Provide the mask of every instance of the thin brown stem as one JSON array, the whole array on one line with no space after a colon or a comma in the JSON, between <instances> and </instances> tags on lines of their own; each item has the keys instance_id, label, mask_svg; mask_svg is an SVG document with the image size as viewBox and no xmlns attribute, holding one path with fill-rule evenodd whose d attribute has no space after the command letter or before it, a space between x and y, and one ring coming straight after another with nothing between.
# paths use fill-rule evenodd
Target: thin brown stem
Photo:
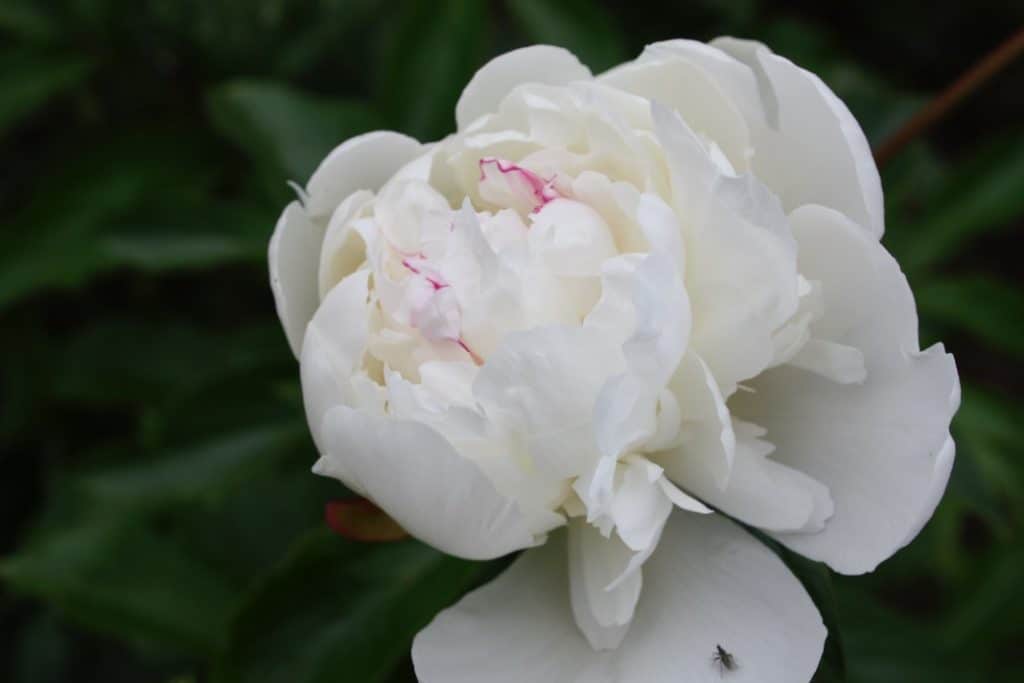
<instances>
[{"instance_id":1,"label":"thin brown stem","mask_svg":"<svg viewBox=\"0 0 1024 683\"><path fill-rule=\"evenodd\" d=\"M1010 63L1024 51L1024 29L1021 29L1003 43L980 60L945 90L930 102L894 133L876 147L874 154L877 165L881 167L907 145L946 115L968 95L977 89Z\"/></svg>"}]
</instances>

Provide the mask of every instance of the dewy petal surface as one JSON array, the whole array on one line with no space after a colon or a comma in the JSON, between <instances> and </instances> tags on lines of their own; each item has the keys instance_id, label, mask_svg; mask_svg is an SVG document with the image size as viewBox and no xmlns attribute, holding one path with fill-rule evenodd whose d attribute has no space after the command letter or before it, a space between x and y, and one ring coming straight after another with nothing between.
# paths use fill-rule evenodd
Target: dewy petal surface
<instances>
[{"instance_id":1,"label":"dewy petal surface","mask_svg":"<svg viewBox=\"0 0 1024 683\"><path fill-rule=\"evenodd\" d=\"M317 473L347 478L411 534L446 553L470 559L491 559L535 544L535 539L515 502L500 495L475 463L459 455L445 439L430 427L418 422L371 416L344 406L338 406L329 411L324 418L324 441L327 449L314 468Z\"/></svg>"},{"instance_id":2,"label":"dewy petal surface","mask_svg":"<svg viewBox=\"0 0 1024 683\"><path fill-rule=\"evenodd\" d=\"M909 541L931 514L948 478L954 453L947 429L959 402L959 384L953 358L938 345L919 352L912 294L897 264L878 242L836 211L811 205L793 213L792 222L800 247L801 271L822 283L826 315L811 328L813 334L863 350L868 375L862 384L837 384L808 371L786 366L773 369L751 382L752 392L739 393L730 404L735 413L768 429L766 438L776 445L775 460L806 473L829 488L836 511L823 530L815 534L778 534L784 544L845 574L870 571Z\"/></svg>"},{"instance_id":3,"label":"dewy petal surface","mask_svg":"<svg viewBox=\"0 0 1024 683\"><path fill-rule=\"evenodd\" d=\"M827 631L802 586L772 552L720 515L676 515L667 523L661 545L644 567L644 586L629 633L616 651L593 651L572 621L562 535L555 537L544 547L527 551L503 575L440 614L414 641L413 658L419 680L425 683L520 683L524 681L571 683L719 683L723 677L711 658L718 644L734 655L739 666L728 674L730 680L751 683L807 683L817 667Z\"/></svg>"}]
</instances>

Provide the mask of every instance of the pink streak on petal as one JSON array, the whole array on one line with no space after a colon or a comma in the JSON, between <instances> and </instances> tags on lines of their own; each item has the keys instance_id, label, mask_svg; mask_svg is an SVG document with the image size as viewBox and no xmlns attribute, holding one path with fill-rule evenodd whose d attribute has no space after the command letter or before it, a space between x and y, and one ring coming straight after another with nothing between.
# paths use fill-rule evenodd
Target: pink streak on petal
<instances>
[{"instance_id":1,"label":"pink streak on petal","mask_svg":"<svg viewBox=\"0 0 1024 683\"><path fill-rule=\"evenodd\" d=\"M451 286L438 276L430 275L423 275L421 269L411 263L409 258L404 258L401 263L404 267L416 275L422 275L427 282L431 284L435 291Z\"/></svg>"},{"instance_id":2,"label":"pink streak on petal","mask_svg":"<svg viewBox=\"0 0 1024 683\"><path fill-rule=\"evenodd\" d=\"M499 159L495 157L487 157L481 159L479 163L481 182L486 181L486 173L485 166L494 166L501 174L512 174L524 181L528 185L533 196L534 207L532 212L536 212L546 204L554 199L561 198L562 194L554 187L554 179L546 180L537 174L512 162Z\"/></svg>"},{"instance_id":3,"label":"pink streak on petal","mask_svg":"<svg viewBox=\"0 0 1024 683\"><path fill-rule=\"evenodd\" d=\"M482 366L484 362L482 358L470 348L466 342L461 338L461 337L454 341L471 357L471 358L477 366Z\"/></svg>"}]
</instances>

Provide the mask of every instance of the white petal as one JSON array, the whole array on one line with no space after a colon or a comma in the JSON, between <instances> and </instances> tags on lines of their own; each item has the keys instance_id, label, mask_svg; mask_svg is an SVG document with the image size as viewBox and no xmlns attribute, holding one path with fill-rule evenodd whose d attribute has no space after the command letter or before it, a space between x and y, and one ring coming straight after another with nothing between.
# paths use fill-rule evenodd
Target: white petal
<instances>
[{"instance_id":1,"label":"white petal","mask_svg":"<svg viewBox=\"0 0 1024 683\"><path fill-rule=\"evenodd\" d=\"M767 438L777 446L775 460L806 473L829 487L836 511L822 532L808 535L788 534L777 536L786 545L843 573L868 572L912 539L931 513L947 481L953 457L948 431L951 418L959 403L959 385L954 361L939 345L919 352L913 296L898 266L880 244L837 211L809 205L791 215L800 250L800 269L808 278L821 281L825 305L825 317L811 325L813 335L861 349L868 374L863 384L841 385L801 369L784 366L771 370L750 383L755 392L734 396L733 412L768 429Z\"/></svg>"},{"instance_id":2,"label":"white petal","mask_svg":"<svg viewBox=\"0 0 1024 683\"><path fill-rule=\"evenodd\" d=\"M675 447L657 454L656 461L673 481L685 483L690 476L707 477L714 481L718 488L724 488L729 478L733 463L736 441L728 408L708 367L695 353L688 351L668 387L678 402L681 418L680 441Z\"/></svg>"},{"instance_id":3,"label":"white petal","mask_svg":"<svg viewBox=\"0 0 1024 683\"><path fill-rule=\"evenodd\" d=\"M776 556L736 526L719 515L674 515L667 525L660 546L644 567L644 586L629 632L617 650L594 651L575 627L566 590L568 578L553 539L546 547L528 551L503 575L439 615L414 641L413 656L417 674L422 683L519 683L523 681L570 683L720 683L723 677L712 659L717 644L732 652L739 667L727 673L729 680L741 683L808 683L818 665L826 634L821 618L801 585Z\"/></svg>"},{"instance_id":4,"label":"white petal","mask_svg":"<svg viewBox=\"0 0 1024 683\"><path fill-rule=\"evenodd\" d=\"M677 487L666 477L662 476L658 481L659 485L672 504L683 510L700 514L709 514L714 511L709 508L697 499L682 491Z\"/></svg>"},{"instance_id":5,"label":"white petal","mask_svg":"<svg viewBox=\"0 0 1024 683\"><path fill-rule=\"evenodd\" d=\"M358 368L366 346L368 334L368 271L362 270L348 276L330 291L307 328L300 360L300 373L305 411L312 436L320 453L326 452L326 445L321 433L324 415L336 405L353 405L353 398L350 381Z\"/></svg>"},{"instance_id":6,"label":"white petal","mask_svg":"<svg viewBox=\"0 0 1024 683\"><path fill-rule=\"evenodd\" d=\"M635 374L623 373L607 382L598 395L594 408L594 428L598 447L603 457L617 460L620 456L642 444L654 435L658 425L656 396L650 391L650 387L638 379Z\"/></svg>"},{"instance_id":7,"label":"white petal","mask_svg":"<svg viewBox=\"0 0 1024 683\"><path fill-rule=\"evenodd\" d=\"M773 361L772 335L796 312L799 302L795 242L778 198L752 175L730 176L722 174L710 161L706 147L675 113L656 103L652 107L656 136L664 147L671 174L673 207L682 219L686 243L686 287L692 306L693 329L691 343L708 365L727 396L737 383L759 373Z\"/></svg>"},{"instance_id":8,"label":"white petal","mask_svg":"<svg viewBox=\"0 0 1024 683\"><path fill-rule=\"evenodd\" d=\"M597 336L578 328L563 326L546 326L509 334L495 353L488 357L474 382L474 393L491 419L505 426L513 433L521 433L536 467L544 472L564 478L578 475L599 456L592 426L594 405L601 387L608 376L623 370L614 349Z\"/></svg>"},{"instance_id":9,"label":"white petal","mask_svg":"<svg viewBox=\"0 0 1024 683\"><path fill-rule=\"evenodd\" d=\"M631 458L620 468L621 478L616 484L610 507L610 512L618 535L627 546L635 552L649 551L655 546L672 509L672 502L660 484L662 469L643 458Z\"/></svg>"},{"instance_id":10,"label":"white petal","mask_svg":"<svg viewBox=\"0 0 1024 683\"><path fill-rule=\"evenodd\" d=\"M341 405L329 411L324 419L324 439L327 449L314 468L315 473L338 477L338 470L412 535L446 553L470 559L491 559L535 544L535 538L515 503L501 496L475 463L459 455L449 442L432 429L418 422L370 416Z\"/></svg>"},{"instance_id":11,"label":"white petal","mask_svg":"<svg viewBox=\"0 0 1024 683\"><path fill-rule=\"evenodd\" d=\"M636 325L636 315L633 295L634 287L635 273L644 256L640 254L624 254L607 260L602 266L601 287L601 296L584 321L584 328L596 332L606 338L611 345L620 346L626 342Z\"/></svg>"},{"instance_id":12,"label":"white petal","mask_svg":"<svg viewBox=\"0 0 1024 683\"><path fill-rule=\"evenodd\" d=\"M838 383L858 383L864 381L866 374L863 353L855 347L819 339L809 339L789 361L790 365L811 371Z\"/></svg>"},{"instance_id":13,"label":"white petal","mask_svg":"<svg viewBox=\"0 0 1024 683\"><path fill-rule=\"evenodd\" d=\"M599 81L650 100L656 100L679 113L694 131L716 142L724 151L732 166L739 169L746 169L751 145L748 125L737 106L716 81L715 75L695 62L667 55L668 59L651 59L626 64L600 76Z\"/></svg>"},{"instance_id":14,"label":"white petal","mask_svg":"<svg viewBox=\"0 0 1024 683\"><path fill-rule=\"evenodd\" d=\"M609 650L617 647L627 633L642 586L642 573L637 571L609 591L608 586L626 570L634 553L616 537L606 538L594 527L580 518L570 524L568 533L570 593L573 612L577 624L594 650Z\"/></svg>"},{"instance_id":15,"label":"white petal","mask_svg":"<svg viewBox=\"0 0 1024 683\"><path fill-rule=\"evenodd\" d=\"M425 151L423 147L417 140L401 134L389 131L375 131L348 139L333 150L321 163L311 176L306 188L308 196L305 207L311 217L319 218L328 217L344 199L357 190L376 191L403 166Z\"/></svg>"},{"instance_id":16,"label":"white petal","mask_svg":"<svg viewBox=\"0 0 1024 683\"><path fill-rule=\"evenodd\" d=\"M634 274L633 294L636 322L632 335L622 347L629 369L657 392L666 385L678 366L688 343L691 327L690 300L670 255L651 252L638 266Z\"/></svg>"},{"instance_id":17,"label":"white petal","mask_svg":"<svg viewBox=\"0 0 1024 683\"><path fill-rule=\"evenodd\" d=\"M880 178L864 133L844 103L815 75L774 54L761 43L720 37L711 43L748 66L754 73L762 107L762 112L751 113L753 120L764 116L764 126L752 121L755 152L753 162L755 173L780 195L788 211L805 204L820 204L841 211L878 238L884 231L883 199Z\"/></svg>"},{"instance_id":18,"label":"white petal","mask_svg":"<svg viewBox=\"0 0 1024 683\"><path fill-rule=\"evenodd\" d=\"M630 253L609 259L603 264L601 297L584 321L584 329L598 334L610 344L619 344L630 370L649 387L654 398L675 371L686 348L691 328L690 302L673 260L663 253L652 253L642 257Z\"/></svg>"},{"instance_id":19,"label":"white petal","mask_svg":"<svg viewBox=\"0 0 1024 683\"><path fill-rule=\"evenodd\" d=\"M564 533L557 533L544 546L526 551L497 579L469 594L454 606L440 613L414 640L412 653L417 679L422 683L521 683L525 681L569 683L617 683L611 664L618 652L595 652L587 642L574 621L569 595L569 581Z\"/></svg>"},{"instance_id":20,"label":"white petal","mask_svg":"<svg viewBox=\"0 0 1024 683\"><path fill-rule=\"evenodd\" d=\"M472 393L472 383L476 376L478 369L473 363L463 362L453 362L429 361L420 366L420 374L422 386L435 394L443 397L450 404L466 406L472 406L476 403Z\"/></svg>"},{"instance_id":21,"label":"white petal","mask_svg":"<svg viewBox=\"0 0 1024 683\"><path fill-rule=\"evenodd\" d=\"M685 255L682 237L682 229L677 215L660 197L651 193L645 193L640 195L636 211L636 219L642 230L649 245L649 251L669 256L680 276L685 276Z\"/></svg>"},{"instance_id":22,"label":"white petal","mask_svg":"<svg viewBox=\"0 0 1024 683\"><path fill-rule=\"evenodd\" d=\"M311 221L300 203L294 200L285 209L276 226L268 247L268 258L271 287L278 315L293 353L298 358L301 351L303 337L308 323L320 302L317 286L317 267L321 245L324 235L324 228Z\"/></svg>"},{"instance_id":23,"label":"white petal","mask_svg":"<svg viewBox=\"0 0 1024 683\"><path fill-rule=\"evenodd\" d=\"M590 277L600 275L603 262L617 254L609 227L597 212L585 204L574 200L559 198L548 202L531 216L532 222L528 238L531 248L551 271L559 275L574 277Z\"/></svg>"},{"instance_id":24,"label":"white petal","mask_svg":"<svg viewBox=\"0 0 1024 683\"><path fill-rule=\"evenodd\" d=\"M820 658L826 631L811 600L797 580L774 554L722 516L677 514L667 524L658 549L644 567L644 589L630 632L620 649L621 681L708 681L721 681L722 675L710 659L718 644L734 655L739 667L728 674L730 680L766 683L802 683L811 679Z\"/></svg>"},{"instance_id":25,"label":"white petal","mask_svg":"<svg viewBox=\"0 0 1024 683\"><path fill-rule=\"evenodd\" d=\"M478 70L462 93L456 107L456 120L459 131L481 116L497 111L499 103L514 87L526 83L539 83L553 85L564 85L576 80L586 80L591 78L591 73L573 54L562 48L544 45L536 45L511 51L495 58Z\"/></svg>"},{"instance_id":26,"label":"white petal","mask_svg":"<svg viewBox=\"0 0 1024 683\"><path fill-rule=\"evenodd\" d=\"M324 298L329 290L363 263L375 245L368 243L367 235L361 234L357 227L350 222L373 197L372 193L365 191L358 191L348 196L332 215L320 248L318 275L318 291L320 299Z\"/></svg>"},{"instance_id":27,"label":"white petal","mask_svg":"<svg viewBox=\"0 0 1024 683\"><path fill-rule=\"evenodd\" d=\"M767 458L771 445L757 439L741 429L735 429L737 440L733 464L726 487L722 490L704 468L674 468L681 477L677 482L704 501L746 524L770 531L819 531L832 514L833 506L827 489L819 482L798 471Z\"/></svg>"}]
</instances>

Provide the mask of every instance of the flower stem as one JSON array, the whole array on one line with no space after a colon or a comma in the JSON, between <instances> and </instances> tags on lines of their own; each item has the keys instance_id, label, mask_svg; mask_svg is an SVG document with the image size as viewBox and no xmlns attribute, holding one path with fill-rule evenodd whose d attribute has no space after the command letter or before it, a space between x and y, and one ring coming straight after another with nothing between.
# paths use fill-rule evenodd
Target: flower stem
<instances>
[{"instance_id":1,"label":"flower stem","mask_svg":"<svg viewBox=\"0 0 1024 683\"><path fill-rule=\"evenodd\" d=\"M877 164L880 168L907 145L947 114L967 96L976 90L1009 64L1024 51L1024 29L1021 29L984 57L929 103L894 133L877 146L874 155Z\"/></svg>"}]
</instances>

